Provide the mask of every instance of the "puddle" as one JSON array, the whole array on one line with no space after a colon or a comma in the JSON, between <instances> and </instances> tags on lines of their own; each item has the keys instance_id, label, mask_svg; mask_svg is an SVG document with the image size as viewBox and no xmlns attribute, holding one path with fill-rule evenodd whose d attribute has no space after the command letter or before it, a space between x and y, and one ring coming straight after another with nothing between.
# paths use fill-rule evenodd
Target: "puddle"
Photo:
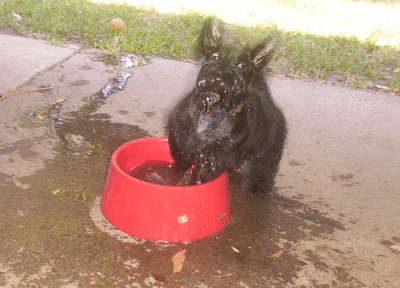
<instances>
[{"instance_id":1,"label":"puddle","mask_svg":"<svg viewBox=\"0 0 400 288\"><path fill-rule=\"evenodd\" d=\"M0 286L5 286L13 279L18 279L19 287L228 287L257 287L266 283L279 287L287 287L296 278L296 274L305 265L292 249L293 244L303 240L330 235L336 230L345 230L341 223L328 218L309 206L273 193L268 196L253 196L241 189L241 178L238 174L231 180L233 214L231 222L223 231L206 239L186 244L160 244L131 237L113 227L102 216L99 205L112 152L120 145L131 140L151 136L136 126L109 122L109 115L95 113L108 97L124 88L129 75L122 73L96 94L85 99L86 103L77 111L69 113L68 117L59 117L63 102L55 103L40 111L23 116L22 121L27 126L33 120L35 125L50 123L54 133L47 137L55 137L58 141L55 148L56 157L46 163L46 168L18 180L29 185L30 189L24 190L10 183L1 187L0 218L0 240L2 244L0 258ZM188 249L183 270L172 278L171 256L184 249ZM30 149L30 142L19 142L13 149ZM317 258L310 256L315 266L322 265ZM0 179L5 178L0 172Z\"/></svg>"}]
</instances>

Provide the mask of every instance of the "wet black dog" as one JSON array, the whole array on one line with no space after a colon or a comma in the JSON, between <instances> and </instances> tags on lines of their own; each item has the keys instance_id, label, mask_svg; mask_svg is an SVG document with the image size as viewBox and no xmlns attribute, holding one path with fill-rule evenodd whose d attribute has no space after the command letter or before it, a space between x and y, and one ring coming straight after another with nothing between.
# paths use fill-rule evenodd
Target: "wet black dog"
<instances>
[{"instance_id":1,"label":"wet black dog","mask_svg":"<svg viewBox=\"0 0 400 288\"><path fill-rule=\"evenodd\" d=\"M231 172L240 168L243 173L247 190L256 193L265 193L271 191L274 185L274 180L282 154L286 135L286 127L284 115L272 100L268 87L264 79L263 70L271 59L276 39L268 39L252 49L244 48L238 53L232 53L224 47L222 25L217 19L208 18L204 26L201 38L201 47L205 57L205 61L198 75L197 84L193 91L178 103L170 115L168 120L169 140L172 155L178 168L182 171L186 171L195 163L197 167L197 180L202 183L212 180L226 170Z\"/></svg>"}]
</instances>

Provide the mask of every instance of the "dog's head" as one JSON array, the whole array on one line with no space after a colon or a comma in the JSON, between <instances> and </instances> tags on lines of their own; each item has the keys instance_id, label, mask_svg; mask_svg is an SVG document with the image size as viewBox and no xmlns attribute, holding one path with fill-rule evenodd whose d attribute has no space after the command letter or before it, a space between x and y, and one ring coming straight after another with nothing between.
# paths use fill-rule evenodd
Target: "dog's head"
<instances>
[{"instance_id":1,"label":"dog's head","mask_svg":"<svg viewBox=\"0 0 400 288\"><path fill-rule=\"evenodd\" d=\"M258 45L251 49L247 47L235 52L234 49L224 49L222 23L214 18L208 18L205 23L200 39L200 48L204 56L205 61L199 73L195 90L195 94L197 98L198 104L204 112L211 113L214 111L229 112L234 113L240 111L247 86L254 80L254 78L261 75L262 71L271 59L277 38L267 39Z\"/></svg>"}]
</instances>

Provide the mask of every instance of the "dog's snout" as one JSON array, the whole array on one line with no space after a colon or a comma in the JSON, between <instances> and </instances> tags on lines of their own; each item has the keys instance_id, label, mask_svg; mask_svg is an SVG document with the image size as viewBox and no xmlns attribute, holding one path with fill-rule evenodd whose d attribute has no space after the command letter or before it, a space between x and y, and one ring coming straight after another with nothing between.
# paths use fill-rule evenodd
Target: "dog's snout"
<instances>
[{"instance_id":1,"label":"dog's snout","mask_svg":"<svg viewBox=\"0 0 400 288\"><path fill-rule=\"evenodd\" d=\"M214 92L209 92L204 94L201 101L203 106L207 108L205 109L208 110L214 105L219 102L221 98L219 94Z\"/></svg>"},{"instance_id":2,"label":"dog's snout","mask_svg":"<svg viewBox=\"0 0 400 288\"><path fill-rule=\"evenodd\" d=\"M211 109L211 107L220 102L226 93L228 89L222 79L218 77L212 78L202 79L198 81L198 93L201 104L207 111Z\"/></svg>"}]
</instances>

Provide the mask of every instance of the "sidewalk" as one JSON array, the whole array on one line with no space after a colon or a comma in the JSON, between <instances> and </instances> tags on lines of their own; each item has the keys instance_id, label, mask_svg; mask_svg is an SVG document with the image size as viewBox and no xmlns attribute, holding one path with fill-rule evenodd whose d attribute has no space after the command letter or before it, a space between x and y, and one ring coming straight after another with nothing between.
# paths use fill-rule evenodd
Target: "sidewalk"
<instances>
[{"instance_id":1,"label":"sidewalk","mask_svg":"<svg viewBox=\"0 0 400 288\"><path fill-rule=\"evenodd\" d=\"M277 181L277 192L268 197L254 197L240 190L240 177L232 179L233 220L225 230L207 239L187 244L152 243L126 235L112 227L102 216L99 206L110 154L121 143L137 138L164 135L165 118L169 110L193 85L199 67L189 63L155 58L147 65L129 68L124 71L131 74L125 88L100 102L96 102L96 93L118 75L116 68L94 60L96 56L92 50L79 51L72 48L56 47L38 40L0 35L0 95L14 88L33 89L10 94L0 102L0 241L0 287L261 287L400 287L400 216L400 179L397 174L400 169L400 97L297 80L273 77L269 79L273 96L282 108L288 121L289 137ZM188 249L183 269L171 278L171 257L183 249ZM51 87L47 90L33 91L38 87Z\"/></svg>"},{"instance_id":2,"label":"sidewalk","mask_svg":"<svg viewBox=\"0 0 400 288\"><path fill-rule=\"evenodd\" d=\"M4 94L11 89L17 88L28 81L42 71L45 71L49 69L72 56L76 52L72 49L67 49L55 46L42 41L39 41L32 39L6 35L1 35L0 40L0 48L1 58L0 71L1 75L0 88L0 95Z\"/></svg>"}]
</instances>

